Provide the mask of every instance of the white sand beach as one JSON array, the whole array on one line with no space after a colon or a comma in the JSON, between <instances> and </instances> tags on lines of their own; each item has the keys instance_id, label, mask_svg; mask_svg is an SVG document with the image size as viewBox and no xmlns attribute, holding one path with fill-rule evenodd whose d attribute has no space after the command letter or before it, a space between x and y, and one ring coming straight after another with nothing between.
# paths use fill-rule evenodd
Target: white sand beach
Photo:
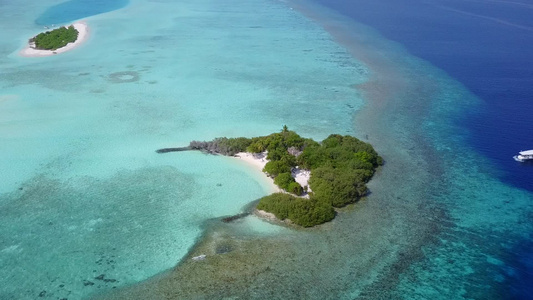
<instances>
[{"instance_id":1,"label":"white sand beach","mask_svg":"<svg viewBox=\"0 0 533 300\"><path fill-rule=\"evenodd\" d=\"M72 24L78 32L78 37L76 41L72 43L70 43L63 47L55 50L44 50L34 49L35 45L33 43L29 43L24 49L20 51L19 55L26 57L39 57L50 56L66 52L71 50L77 47L85 41L86 41L89 35L89 31L88 27L86 23L82 21Z\"/></svg>"},{"instance_id":2,"label":"white sand beach","mask_svg":"<svg viewBox=\"0 0 533 300\"><path fill-rule=\"evenodd\" d=\"M266 157L267 157L267 152L259 153L240 152L234 155L237 157L246 162L254 166L262 172L263 169L268 161Z\"/></svg>"},{"instance_id":3,"label":"white sand beach","mask_svg":"<svg viewBox=\"0 0 533 300\"><path fill-rule=\"evenodd\" d=\"M234 155L234 157L238 158L257 169L259 172L263 172L262 170L268 161L266 158L267 155L266 152L260 153L258 154L246 152L240 152ZM275 185L274 182L273 178L269 177L265 175L267 178L273 192L281 192L280 188Z\"/></svg>"},{"instance_id":4,"label":"white sand beach","mask_svg":"<svg viewBox=\"0 0 533 300\"><path fill-rule=\"evenodd\" d=\"M305 169L304 169L294 168L291 173L297 183L298 183L303 187L307 186L308 188L308 192L311 192L308 182L310 178L310 171Z\"/></svg>"},{"instance_id":5,"label":"white sand beach","mask_svg":"<svg viewBox=\"0 0 533 300\"><path fill-rule=\"evenodd\" d=\"M244 152L240 152L234 156L253 166L261 172L265 166L268 161L266 152L256 154L252 153ZM303 187L308 186L308 180L309 182L310 176L310 171L308 170L295 168L291 173L295 180L297 182ZM282 190L274 184L274 178L268 177L273 187L276 192L282 192ZM307 193L303 197L308 197ZM308 187L308 191L311 191L309 187Z\"/></svg>"}]
</instances>

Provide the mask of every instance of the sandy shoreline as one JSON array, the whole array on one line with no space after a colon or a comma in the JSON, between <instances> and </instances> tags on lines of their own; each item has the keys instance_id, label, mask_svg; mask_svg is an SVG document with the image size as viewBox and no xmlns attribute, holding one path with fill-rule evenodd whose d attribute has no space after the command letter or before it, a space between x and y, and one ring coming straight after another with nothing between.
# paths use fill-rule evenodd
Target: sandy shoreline
<instances>
[{"instance_id":1,"label":"sandy shoreline","mask_svg":"<svg viewBox=\"0 0 533 300\"><path fill-rule=\"evenodd\" d=\"M55 50L42 50L34 49L34 44L32 43L27 45L24 49L20 51L19 55L26 57L39 57L50 56L66 52L71 50L77 47L84 42L88 38L89 34L88 26L85 22L82 21L72 24L78 32L78 37L76 41L72 43L70 43L63 47Z\"/></svg>"},{"instance_id":2,"label":"sandy shoreline","mask_svg":"<svg viewBox=\"0 0 533 300\"><path fill-rule=\"evenodd\" d=\"M267 156L266 152L254 154L255 153L241 152L238 153L234 156L249 164L253 166L261 172L267 177L273 188L274 192L283 192L278 186L274 184L274 179L266 175L263 171L263 169L268 161L266 157ZM310 171L296 168L291 172L296 181L303 187L308 186L308 182L310 177Z\"/></svg>"},{"instance_id":3,"label":"sandy shoreline","mask_svg":"<svg viewBox=\"0 0 533 300\"><path fill-rule=\"evenodd\" d=\"M262 171L264 167L268 161L266 158L266 153L259 153L257 154L245 152L240 152L236 154L235 153L234 157L239 159L248 164L252 166L260 172L263 173L268 180L270 187L273 192L282 192L277 185L275 185L273 178L268 176Z\"/></svg>"}]
</instances>

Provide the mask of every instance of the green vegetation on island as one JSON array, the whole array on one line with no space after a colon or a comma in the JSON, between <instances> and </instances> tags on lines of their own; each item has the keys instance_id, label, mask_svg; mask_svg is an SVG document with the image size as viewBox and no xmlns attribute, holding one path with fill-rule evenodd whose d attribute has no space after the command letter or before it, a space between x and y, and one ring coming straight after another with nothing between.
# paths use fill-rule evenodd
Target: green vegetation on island
<instances>
[{"instance_id":1,"label":"green vegetation on island","mask_svg":"<svg viewBox=\"0 0 533 300\"><path fill-rule=\"evenodd\" d=\"M308 227L324 223L333 219L335 215L334 208L339 208L358 200L367 193L366 183L370 180L378 166L382 165L383 161L370 144L363 142L352 136L333 134L320 143L310 139L303 138L285 126L281 132L261 137L249 138L218 138L210 142L191 142L189 149L201 150L226 155L233 155L239 152L261 153L268 150L267 158L269 161L262 170L274 179L274 183L289 193L277 193L261 198L256 208L272 213L280 220L290 219L294 223L301 226ZM310 170L311 174L309 182L310 189L309 198L299 197L304 191L303 187L294 180L291 171L297 167Z\"/></svg>"},{"instance_id":2,"label":"green vegetation on island","mask_svg":"<svg viewBox=\"0 0 533 300\"><path fill-rule=\"evenodd\" d=\"M62 27L49 31L39 34L29 41L34 43L36 49L45 50L55 50L61 48L65 46L69 43L77 41L78 36L78 32L72 25L68 27Z\"/></svg>"},{"instance_id":3,"label":"green vegetation on island","mask_svg":"<svg viewBox=\"0 0 533 300\"><path fill-rule=\"evenodd\" d=\"M275 193L260 199L257 209L266 211L274 214L278 219L282 220L289 219L295 224L305 227L310 227L330 221L335 217L335 212L332 206L324 202L317 201L313 199L303 198L284 193Z\"/></svg>"}]
</instances>

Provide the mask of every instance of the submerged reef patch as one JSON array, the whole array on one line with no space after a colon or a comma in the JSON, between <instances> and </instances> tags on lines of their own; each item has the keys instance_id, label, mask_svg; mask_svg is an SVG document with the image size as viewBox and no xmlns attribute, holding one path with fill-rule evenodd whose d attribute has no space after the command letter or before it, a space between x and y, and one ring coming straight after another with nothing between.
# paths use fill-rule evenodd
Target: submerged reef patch
<instances>
[{"instance_id":1,"label":"submerged reef patch","mask_svg":"<svg viewBox=\"0 0 533 300\"><path fill-rule=\"evenodd\" d=\"M113 83L124 83L135 82L139 81L140 77L139 73L134 71L124 71L120 72L117 72L109 74L108 79L110 81Z\"/></svg>"}]
</instances>

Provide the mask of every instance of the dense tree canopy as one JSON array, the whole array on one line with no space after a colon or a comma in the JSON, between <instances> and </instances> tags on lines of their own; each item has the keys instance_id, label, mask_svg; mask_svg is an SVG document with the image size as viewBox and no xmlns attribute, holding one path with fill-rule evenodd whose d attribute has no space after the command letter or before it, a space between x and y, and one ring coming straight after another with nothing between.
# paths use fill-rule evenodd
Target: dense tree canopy
<instances>
[{"instance_id":1,"label":"dense tree canopy","mask_svg":"<svg viewBox=\"0 0 533 300\"><path fill-rule=\"evenodd\" d=\"M282 173L290 173L291 171L291 166L281 161L268 161L263 170L265 172L270 176L275 177Z\"/></svg>"},{"instance_id":2,"label":"dense tree canopy","mask_svg":"<svg viewBox=\"0 0 533 300\"><path fill-rule=\"evenodd\" d=\"M313 191L313 197L329 204L335 207L341 207L351 203L353 203L366 193L367 189L365 183L366 170L355 170L351 171L343 169L335 169L329 166L314 169L311 174L310 185ZM361 172L365 172L364 176Z\"/></svg>"},{"instance_id":3,"label":"dense tree canopy","mask_svg":"<svg viewBox=\"0 0 533 300\"><path fill-rule=\"evenodd\" d=\"M278 219L283 220L288 219L299 226L309 227L324 223L331 220L335 217L335 212L332 206L324 203L318 202L312 199L301 198L295 197L289 194L281 193L274 193L274 194L264 197L258 202L257 209L273 213Z\"/></svg>"},{"instance_id":4,"label":"dense tree canopy","mask_svg":"<svg viewBox=\"0 0 533 300\"><path fill-rule=\"evenodd\" d=\"M36 49L51 50L55 50L61 48L65 46L69 43L76 41L78 36L78 32L72 25L68 27L62 27L43 33L39 34L30 40L30 41L35 43Z\"/></svg>"}]
</instances>

